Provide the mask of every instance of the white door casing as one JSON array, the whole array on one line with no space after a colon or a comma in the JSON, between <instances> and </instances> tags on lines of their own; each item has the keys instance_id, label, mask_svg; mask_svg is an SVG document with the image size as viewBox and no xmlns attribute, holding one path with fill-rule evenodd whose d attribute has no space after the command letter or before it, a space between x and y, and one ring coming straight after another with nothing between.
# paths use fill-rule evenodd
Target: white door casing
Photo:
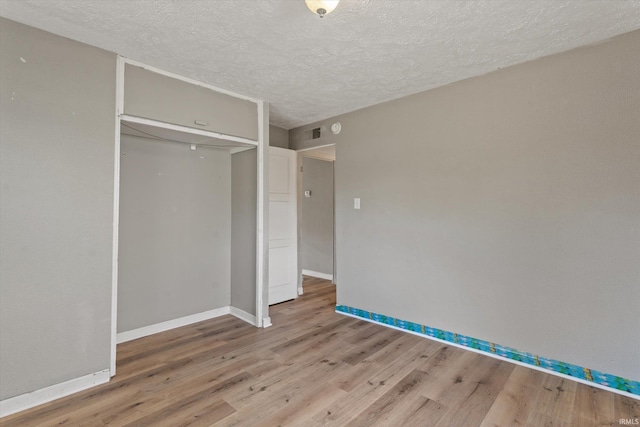
<instances>
[{"instance_id":1,"label":"white door casing","mask_svg":"<svg viewBox=\"0 0 640 427\"><path fill-rule=\"evenodd\" d=\"M276 147L269 147L269 281L268 304L270 305L296 298L298 294L297 283L297 226L296 165L297 157L295 151Z\"/></svg>"}]
</instances>

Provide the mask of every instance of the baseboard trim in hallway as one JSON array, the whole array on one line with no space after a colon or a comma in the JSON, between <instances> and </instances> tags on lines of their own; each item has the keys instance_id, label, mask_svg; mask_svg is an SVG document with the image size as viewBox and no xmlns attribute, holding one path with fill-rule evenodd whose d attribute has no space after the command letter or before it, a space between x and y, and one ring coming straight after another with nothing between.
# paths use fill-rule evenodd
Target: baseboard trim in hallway
<instances>
[{"instance_id":1,"label":"baseboard trim in hallway","mask_svg":"<svg viewBox=\"0 0 640 427\"><path fill-rule=\"evenodd\" d=\"M310 270L304 269L302 269L302 273L303 275L317 278L329 280L333 280L333 274L329 274Z\"/></svg>"}]
</instances>

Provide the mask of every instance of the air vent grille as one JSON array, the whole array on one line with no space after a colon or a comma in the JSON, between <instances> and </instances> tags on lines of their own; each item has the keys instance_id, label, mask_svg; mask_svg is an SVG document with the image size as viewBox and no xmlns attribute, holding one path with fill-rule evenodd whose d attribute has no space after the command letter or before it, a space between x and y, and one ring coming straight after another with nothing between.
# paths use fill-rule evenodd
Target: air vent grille
<instances>
[{"instance_id":1,"label":"air vent grille","mask_svg":"<svg viewBox=\"0 0 640 427\"><path fill-rule=\"evenodd\" d=\"M310 129L305 131L304 134L304 140L313 140L321 138L321 127L317 127L319 128Z\"/></svg>"}]
</instances>

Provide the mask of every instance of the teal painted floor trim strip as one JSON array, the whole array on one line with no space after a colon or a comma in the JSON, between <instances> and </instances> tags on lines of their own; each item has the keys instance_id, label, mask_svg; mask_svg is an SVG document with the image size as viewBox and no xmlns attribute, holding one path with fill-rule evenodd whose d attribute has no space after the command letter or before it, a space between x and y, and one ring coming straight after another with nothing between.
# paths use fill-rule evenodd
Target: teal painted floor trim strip
<instances>
[{"instance_id":1,"label":"teal painted floor trim strip","mask_svg":"<svg viewBox=\"0 0 640 427\"><path fill-rule=\"evenodd\" d=\"M542 357L486 341L399 319L343 305L336 306L336 311L350 314L359 317L432 337L503 357L548 370L584 380L640 396L640 382L604 373L598 371L559 361Z\"/></svg>"}]
</instances>

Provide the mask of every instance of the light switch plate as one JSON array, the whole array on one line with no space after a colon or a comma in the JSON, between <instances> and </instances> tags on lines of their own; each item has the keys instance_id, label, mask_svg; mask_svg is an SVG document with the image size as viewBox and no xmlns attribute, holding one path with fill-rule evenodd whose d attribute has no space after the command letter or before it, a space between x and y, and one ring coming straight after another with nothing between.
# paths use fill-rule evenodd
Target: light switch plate
<instances>
[{"instance_id":1,"label":"light switch plate","mask_svg":"<svg viewBox=\"0 0 640 427\"><path fill-rule=\"evenodd\" d=\"M360 198L354 198L354 209L360 209Z\"/></svg>"}]
</instances>

